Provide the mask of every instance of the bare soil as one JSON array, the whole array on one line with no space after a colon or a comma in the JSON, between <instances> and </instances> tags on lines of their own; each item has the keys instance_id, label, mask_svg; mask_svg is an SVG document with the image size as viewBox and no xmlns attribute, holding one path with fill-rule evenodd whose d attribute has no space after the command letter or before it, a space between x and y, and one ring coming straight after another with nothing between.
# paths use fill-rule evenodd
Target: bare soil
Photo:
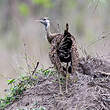
<instances>
[{"instance_id":1,"label":"bare soil","mask_svg":"<svg viewBox=\"0 0 110 110\"><path fill-rule=\"evenodd\" d=\"M10 110L23 109L27 108L28 110L32 110L32 108L37 108L41 106L45 107L46 109L47 110L110 110L110 63L106 61L100 60L101 59L86 57L88 58L82 58L80 61L78 69L76 73L77 77L75 75L73 76L71 75L69 80L68 89L68 94L65 93L65 83L62 84L64 94L62 95L59 94L59 87L57 74L56 74L53 76L46 77L42 76L39 76L38 81L38 83L33 87L25 91L24 92L20 98L20 99L16 101L12 104L8 106L5 110Z\"/></svg>"}]
</instances>

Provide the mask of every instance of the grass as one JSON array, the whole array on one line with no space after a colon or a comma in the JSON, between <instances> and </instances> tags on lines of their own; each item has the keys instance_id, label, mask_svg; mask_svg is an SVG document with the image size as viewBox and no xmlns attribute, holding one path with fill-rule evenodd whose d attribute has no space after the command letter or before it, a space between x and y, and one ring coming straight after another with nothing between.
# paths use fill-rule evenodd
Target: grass
<instances>
[{"instance_id":1,"label":"grass","mask_svg":"<svg viewBox=\"0 0 110 110\"><path fill-rule=\"evenodd\" d=\"M22 75L18 78L16 79L12 79L8 80L8 84L10 88L9 89L7 94L4 98L0 98L0 110L4 109L5 108L9 105L13 103L14 101L18 100L25 90L27 90L27 89L32 87L35 86L38 80L39 76L39 74L44 76L45 77L50 76L48 75L52 75L55 73L50 69L45 69L47 70L41 69L34 72L36 73L33 74L28 74ZM34 108L31 110L46 110L42 107L38 108ZM17 109L20 110L26 110L24 109Z\"/></svg>"},{"instance_id":2,"label":"grass","mask_svg":"<svg viewBox=\"0 0 110 110\"><path fill-rule=\"evenodd\" d=\"M28 70L28 75L26 72L25 74L21 74L21 76L19 78L13 79L8 80L9 89L6 91L8 92L6 96L4 98L0 98L0 110L4 110L7 106L11 104L15 101L19 99L23 93L25 91L29 88L30 88L36 85L38 81L39 76L41 75L45 77L47 77L54 74L56 72L52 70L53 68L54 67L50 67L47 69L42 69L42 68L38 70L38 68L37 70L39 64L38 60L36 64L34 63L32 64L33 68L31 66L29 63L29 58L26 50L27 48L27 46L24 42L24 56ZM44 107L40 107L38 108L34 108L31 110L45 110L45 108ZM20 110L29 110L27 109L17 109ZM31 67L31 71L30 68Z\"/></svg>"}]
</instances>

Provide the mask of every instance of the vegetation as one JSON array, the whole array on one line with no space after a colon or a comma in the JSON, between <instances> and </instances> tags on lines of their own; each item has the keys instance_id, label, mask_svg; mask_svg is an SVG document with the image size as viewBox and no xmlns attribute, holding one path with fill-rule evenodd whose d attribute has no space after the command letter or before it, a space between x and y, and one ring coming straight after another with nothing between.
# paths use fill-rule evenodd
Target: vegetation
<instances>
[{"instance_id":1,"label":"vegetation","mask_svg":"<svg viewBox=\"0 0 110 110\"><path fill-rule=\"evenodd\" d=\"M48 16L52 19L52 23L61 25L60 30L66 22L70 23L71 29L70 31L74 34L77 39L77 40L80 45L79 47L82 47L81 53L85 53L85 57L87 53L86 49L91 55L94 54L100 57L109 57L109 48L110 40L109 35L110 35L109 31L110 27L110 20L108 19L110 15L109 13L110 11L110 1L108 0L83 0L85 1L79 0L44 0L9 0L0 0L0 19L1 17L0 26L0 58L1 56L0 62L4 62L0 64L0 75L5 76L0 78L0 81L4 82L2 83L0 85L1 90L0 91L0 92L3 96L3 92L2 90L7 87L2 84L7 82L3 80L7 80L13 71L12 68L10 70L10 65L13 66L15 71L17 71L18 67L24 66L24 61L20 61L23 59L21 58L16 61L16 57L13 61L13 57L17 56L18 59L19 55L23 50L22 45L22 41L23 41L28 45L29 45L28 51L30 52L29 55L35 56L40 59L41 64L47 65L45 66L49 65L48 59L47 56L48 46L46 40L44 40L43 36L45 35L42 31L39 25L39 23L33 22L33 19L38 19L44 16ZM19 71L22 75L20 77L16 79L12 79L8 80L9 89L7 90L7 94L4 98L0 98L0 109L3 109L9 105L13 103L20 98L24 91L34 86L38 83L38 80L40 75L44 75L44 77L47 77L54 74L53 70L49 69L43 70L45 69L41 69L32 71L31 70L27 63L27 69L28 67L30 71L30 72L23 74L24 72ZM31 110L45 110L44 106L38 108L34 108ZM100 45L97 45L96 41L99 41ZM61 79L63 84L64 83L64 79ZM17 109L20 110L28 110L26 109ZM15 77L18 74L14 73ZM25 57L27 57L26 54ZM91 47L94 46L93 48Z\"/></svg>"},{"instance_id":2,"label":"vegetation","mask_svg":"<svg viewBox=\"0 0 110 110\"><path fill-rule=\"evenodd\" d=\"M0 109L3 109L7 106L20 98L21 94L23 94L24 91L29 88L35 86L38 80L37 80L39 75L43 75L45 77L55 74L54 73L51 69L45 69L47 70L41 69L37 71L35 71L35 72L32 76L32 74L27 75L27 74L22 75L17 79L12 79L8 80L8 84L10 87L9 91L8 89L8 94L3 98L0 99ZM32 109L33 110L45 110L45 108L41 107L40 108ZM21 110L20 108L19 110ZM23 110L25 110L24 108Z\"/></svg>"}]
</instances>

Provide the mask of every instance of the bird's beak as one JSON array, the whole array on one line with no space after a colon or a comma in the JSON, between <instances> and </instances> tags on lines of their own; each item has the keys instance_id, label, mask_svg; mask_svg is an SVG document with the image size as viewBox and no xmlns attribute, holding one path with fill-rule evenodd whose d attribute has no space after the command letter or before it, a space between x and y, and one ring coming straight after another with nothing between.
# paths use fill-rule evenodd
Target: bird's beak
<instances>
[{"instance_id":1,"label":"bird's beak","mask_svg":"<svg viewBox=\"0 0 110 110\"><path fill-rule=\"evenodd\" d=\"M41 22L39 23L44 23L44 21L42 20L38 20Z\"/></svg>"},{"instance_id":2,"label":"bird's beak","mask_svg":"<svg viewBox=\"0 0 110 110\"><path fill-rule=\"evenodd\" d=\"M33 20L41 23L43 23L43 20Z\"/></svg>"},{"instance_id":3,"label":"bird's beak","mask_svg":"<svg viewBox=\"0 0 110 110\"><path fill-rule=\"evenodd\" d=\"M39 20L33 20L39 22L41 21Z\"/></svg>"}]
</instances>

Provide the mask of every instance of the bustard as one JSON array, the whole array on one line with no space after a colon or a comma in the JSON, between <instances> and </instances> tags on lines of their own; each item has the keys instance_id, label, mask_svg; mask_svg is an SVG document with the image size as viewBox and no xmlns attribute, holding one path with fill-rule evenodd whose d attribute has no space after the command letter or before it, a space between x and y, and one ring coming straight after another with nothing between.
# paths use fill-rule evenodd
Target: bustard
<instances>
[{"instance_id":1,"label":"bustard","mask_svg":"<svg viewBox=\"0 0 110 110\"><path fill-rule=\"evenodd\" d=\"M79 55L77 49L76 42L74 36L73 36L68 32L68 28L69 28L68 24L66 24L66 29L65 29L63 34L59 33L51 33L50 30L50 20L46 17L43 18L39 20L45 27L46 32L47 36L47 39L50 44L50 49L49 56L52 63L55 67L57 69L58 73L60 92L62 95L62 88L60 83L60 79L61 75L60 77L61 73L65 78L66 76L66 93L68 93L68 87L67 89L68 83L68 73L74 73L76 69L78 63Z\"/></svg>"}]
</instances>

